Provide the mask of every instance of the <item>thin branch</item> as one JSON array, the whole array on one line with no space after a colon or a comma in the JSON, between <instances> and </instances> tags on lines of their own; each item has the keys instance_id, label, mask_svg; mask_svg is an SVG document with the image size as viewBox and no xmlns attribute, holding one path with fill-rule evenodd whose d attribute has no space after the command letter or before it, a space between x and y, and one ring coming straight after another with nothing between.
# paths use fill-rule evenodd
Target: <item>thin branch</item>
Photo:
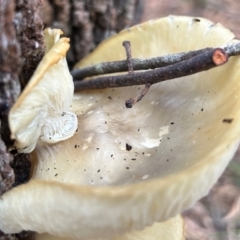
<instances>
[{"instance_id":1,"label":"thin branch","mask_svg":"<svg viewBox=\"0 0 240 240\"><path fill-rule=\"evenodd\" d=\"M132 57L131 52L131 48L130 48L131 46L130 41L123 41L123 45L125 49L127 58L128 71L131 75L134 71L133 68Z\"/></svg>"},{"instance_id":2,"label":"thin branch","mask_svg":"<svg viewBox=\"0 0 240 240\"><path fill-rule=\"evenodd\" d=\"M235 56L240 54L240 42L238 41L237 41L234 43L228 44L222 47L226 52L229 56Z\"/></svg>"},{"instance_id":3,"label":"thin branch","mask_svg":"<svg viewBox=\"0 0 240 240\"><path fill-rule=\"evenodd\" d=\"M188 59L206 51L211 49L213 48L206 48L200 50L185 52L175 54L171 54L164 56L154 58L144 59L136 59L132 58L132 63L134 71L135 70L144 70L153 69L170 65ZM71 71L71 75L73 76L73 79L77 81L82 80L87 77L91 77L93 76L112 73L123 72L128 71L128 65L126 64L126 60L120 60L122 61L106 62L100 63L92 66L80 69L75 69Z\"/></svg>"},{"instance_id":4,"label":"thin branch","mask_svg":"<svg viewBox=\"0 0 240 240\"><path fill-rule=\"evenodd\" d=\"M125 104L126 108L132 108L133 105L141 100L147 93L151 86L151 83L147 83L144 88L140 93L139 95L134 98L131 98L125 102Z\"/></svg>"},{"instance_id":5,"label":"thin branch","mask_svg":"<svg viewBox=\"0 0 240 240\"><path fill-rule=\"evenodd\" d=\"M153 58L145 59L136 59L132 58L133 70L144 70L153 69L170 65L181 61L186 60L213 48L206 48L198 50L194 51L184 52ZM88 67L80 69L75 69L71 71L74 80L78 81L82 80L87 77L97 76L97 75L113 73L122 72L128 71L128 66L125 59L120 61L108 62L101 63ZM229 56L235 56L240 54L240 41L233 43L227 44L221 47L224 49Z\"/></svg>"},{"instance_id":6,"label":"thin branch","mask_svg":"<svg viewBox=\"0 0 240 240\"><path fill-rule=\"evenodd\" d=\"M202 50L200 54L183 61L164 67L159 68L152 70L141 72L136 72L133 74L129 74L114 76L110 76L98 78L94 79L90 81L81 81L75 82L75 91L83 90L88 89L99 89L116 87L120 87L136 85L141 85L149 83L153 84L155 83L164 81L170 79L177 78L185 76L194 74L198 72L205 71L217 66L223 64L228 61L228 55L224 49L218 48L213 49L208 49Z\"/></svg>"}]
</instances>

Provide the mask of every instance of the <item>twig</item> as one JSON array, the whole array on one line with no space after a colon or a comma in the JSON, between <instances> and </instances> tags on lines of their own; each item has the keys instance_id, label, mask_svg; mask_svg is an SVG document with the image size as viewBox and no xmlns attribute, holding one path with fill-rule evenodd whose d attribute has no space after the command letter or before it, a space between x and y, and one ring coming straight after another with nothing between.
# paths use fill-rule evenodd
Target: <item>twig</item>
<instances>
[{"instance_id":1,"label":"twig","mask_svg":"<svg viewBox=\"0 0 240 240\"><path fill-rule=\"evenodd\" d=\"M132 58L133 70L144 70L157 68L167 66L190 58L206 51L213 48L206 48L198 50L194 51L184 52L153 58L147 59L136 59ZM101 63L88 67L80 69L75 69L71 71L73 78L78 81L83 79L87 77L99 75L104 74L122 72L128 71L128 67L126 64L126 60L120 60L122 61L107 62ZM228 44L220 47L224 49L229 56L235 56L240 54L240 42L235 41L237 42Z\"/></svg>"},{"instance_id":2,"label":"twig","mask_svg":"<svg viewBox=\"0 0 240 240\"><path fill-rule=\"evenodd\" d=\"M127 108L132 108L133 105L141 100L147 93L151 85L151 83L147 83L144 88L135 98L131 98L125 102L126 109ZM127 58L128 72L129 74L133 74L134 73L132 61L131 48L131 46L130 41L123 41L123 46L125 47Z\"/></svg>"},{"instance_id":3,"label":"twig","mask_svg":"<svg viewBox=\"0 0 240 240\"><path fill-rule=\"evenodd\" d=\"M150 83L152 84L170 79L181 77L194 74L198 72L205 71L212 68L223 64L228 61L228 55L224 49L218 48L213 49L207 49L203 51L199 54L193 57L188 59L168 66L155 69L143 72L136 72L133 74L129 74L114 76L110 76L98 78L88 81L75 82L75 91L87 89L99 89L116 87L120 87L136 85L141 85L145 84Z\"/></svg>"},{"instance_id":4,"label":"twig","mask_svg":"<svg viewBox=\"0 0 240 240\"><path fill-rule=\"evenodd\" d=\"M153 69L170 65L188 59L206 51L211 49L213 48L206 48L200 50L185 52L175 54L171 54L164 56L148 59L136 59L132 58L132 63L134 71L139 70L144 70ZM100 63L92 66L80 69L75 69L71 71L74 80L78 81L82 80L87 77L99 75L112 73L123 72L128 71L128 65L126 64L126 60L120 60L122 61L106 62Z\"/></svg>"},{"instance_id":5,"label":"twig","mask_svg":"<svg viewBox=\"0 0 240 240\"><path fill-rule=\"evenodd\" d=\"M132 59L131 50L130 45L131 47L130 41L123 41L123 45L126 51L127 61L128 71L131 75L133 72L133 66Z\"/></svg>"},{"instance_id":6,"label":"twig","mask_svg":"<svg viewBox=\"0 0 240 240\"><path fill-rule=\"evenodd\" d=\"M127 108L132 108L133 105L141 100L147 93L150 88L151 84L152 83L147 83L144 88L137 97L133 98L131 98L125 102L126 109Z\"/></svg>"},{"instance_id":7,"label":"twig","mask_svg":"<svg viewBox=\"0 0 240 240\"><path fill-rule=\"evenodd\" d=\"M240 43L239 41L235 41L237 42L225 45L222 47L226 52L229 56L235 56L240 54Z\"/></svg>"}]
</instances>

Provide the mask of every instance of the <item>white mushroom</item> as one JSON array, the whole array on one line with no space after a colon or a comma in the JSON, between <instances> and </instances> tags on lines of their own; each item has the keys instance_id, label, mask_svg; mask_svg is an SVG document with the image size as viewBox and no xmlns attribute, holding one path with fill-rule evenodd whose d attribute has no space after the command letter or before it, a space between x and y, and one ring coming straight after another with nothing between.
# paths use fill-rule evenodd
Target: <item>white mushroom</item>
<instances>
[{"instance_id":1,"label":"white mushroom","mask_svg":"<svg viewBox=\"0 0 240 240\"><path fill-rule=\"evenodd\" d=\"M129 233L111 238L111 240L140 240L138 239L145 240L183 240L185 239L184 234L184 222L181 216L179 216L179 215L175 217L170 219L165 222L155 223L151 226L144 229L140 231L133 231ZM67 238L61 238L47 234L37 234L36 236L36 240L71 240L71 238L65 239ZM99 238L96 240L103 240L105 239Z\"/></svg>"},{"instance_id":2,"label":"white mushroom","mask_svg":"<svg viewBox=\"0 0 240 240\"><path fill-rule=\"evenodd\" d=\"M48 143L55 143L67 139L73 135L77 128L77 118L75 114L69 111L73 95L73 81L68 69L65 56L67 51L69 48L69 39L65 38L59 39L59 35L63 33L59 30L53 30L47 29L44 33L54 36L51 38L46 38L46 54L39 65L27 86L9 113L9 123L12 134L11 138L16 139L15 144L16 148L21 152L31 152L35 147L38 140Z\"/></svg>"},{"instance_id":3,"label":"white mushroom","mask_svg":"<svg viewBox=\"0 0 240 240\"><path fill-rule=\"evenodd\" d=\"M80 92L74 95L71 110L77 114L80 131L67 140L51 145L43 145L39 142L31 157L33 168L31 180L26 184L18 187L3 195L0 204L0 229L8 233L23 230L33 230L41 233L46 232L59 237L80 239L112 237L132 231L140 230L156 222L164 221L175 216L206 194L224 170L239 145L240 135L240 102L239 93L240 61L239 57L232 57L226 65L190 76L153 85L146 96L131 109L125 109L124 101L138 94L140 87L132 87ZM79 68L106 61L125 59L125 52L122 46L123 39L131 41L133 58L150 57L208 47L216 47L231 42L235 35L220 25L201 18L196 21L190 17L175 17L172 16L145 23L126 30L104 42L90 55L78 64ZM131 149L125 147L130 144Z\"/></svg>"}]
</instances>

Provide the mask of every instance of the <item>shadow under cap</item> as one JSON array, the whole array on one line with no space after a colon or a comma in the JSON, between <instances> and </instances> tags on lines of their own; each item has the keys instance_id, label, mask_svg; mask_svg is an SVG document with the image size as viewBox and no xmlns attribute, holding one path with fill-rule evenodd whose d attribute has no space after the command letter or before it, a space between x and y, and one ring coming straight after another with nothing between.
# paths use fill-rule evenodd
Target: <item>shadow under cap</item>
<instances>
[{"instance_id":1,"label":"shadow under cap","mask_svg":"<svg viewBox=\"0 0 240 240\"><path fill-rule=\"evenodd\" d=\"M125 100L138 94L139 87L131 87L89 91L76 93L73 98L71 110L78 115L79 130L72 138L52 145L44 145L38 144L32 156L33 172L30 182L5 194L0 204L0 229L11 232L27 229L49 233L57 236L83 239L109 237L135 230L139 230L158 221L164 221L176 215L193 204L208 192L229 163L239 144L240 129L239 68L240 62L239 57L232 57L227 64L212 70L153 85L145 97L130 109L125 109ZM220 25L201 18L197 21L190 17L181 17L171 16L133 27L120 33L101 44L96 50L76 66L84 67L106 61L121 60L126 58L122 42L128 39L131 43L133 58L145 58L208 47L217 47L231 42L235 35ZM23 204L19 209L13 204L16 199L25 202L27 198L31 204ZM11 224L7 222L11 215L9 209L19 218L11 217ZM36 218L33 217L34 211L30 209L36 209ZM29 194L32 190L35 194Z\"/></svg>"}]
</instances>

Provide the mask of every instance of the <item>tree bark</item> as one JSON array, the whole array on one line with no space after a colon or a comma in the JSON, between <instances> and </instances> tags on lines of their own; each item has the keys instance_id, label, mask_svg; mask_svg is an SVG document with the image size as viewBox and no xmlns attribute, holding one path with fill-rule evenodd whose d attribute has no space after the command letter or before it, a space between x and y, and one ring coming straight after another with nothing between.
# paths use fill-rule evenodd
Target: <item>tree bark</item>
<instances>
[{"instance_id":1,"label":"tree bark","mask_svg":"<svg viewBox=\"0 0 240 240\"><path fill-rule=\"evenodd\" d=\"M46 27L50 27L59 28L63 30L66 36L70 37L71 41L71 47L67 57L70 68L78 61L92 51L100 42L123 29L131 26L139 22L143 13L144 5L144 0L44 0L42 8L43 21Z\"/></svg>"}]
</instances>

